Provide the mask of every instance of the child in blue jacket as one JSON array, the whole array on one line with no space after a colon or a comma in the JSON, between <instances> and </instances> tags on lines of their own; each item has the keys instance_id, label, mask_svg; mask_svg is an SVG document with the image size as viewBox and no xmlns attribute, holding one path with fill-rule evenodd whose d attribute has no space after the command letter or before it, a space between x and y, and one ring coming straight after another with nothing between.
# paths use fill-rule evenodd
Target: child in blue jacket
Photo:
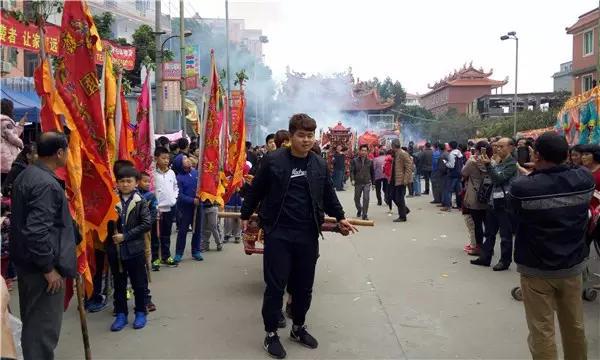
<instances>
[{"instance_id":1,"label":"child in blue jacket","mask_svg":"<svg viewBox=\"0 0 600 360\"><path fill-rule=\"evenodd\" d=\"M192 167L191 162L187 156L183 154L178 154L173 161L173 168L178 175L176 177L179 190L177 201L177 210L179 221L179 226L176 244L176 254L174 259L178 264L182 260L186 244L186 239L188 230L194 219L194 212L196 212L196 222L192 236L191 244L192 248L192 257L198 261L202 261L200 242L201 218L199 205L200 201L196 196L198 177L198 171Z\"/></svg>"}]
</instances>

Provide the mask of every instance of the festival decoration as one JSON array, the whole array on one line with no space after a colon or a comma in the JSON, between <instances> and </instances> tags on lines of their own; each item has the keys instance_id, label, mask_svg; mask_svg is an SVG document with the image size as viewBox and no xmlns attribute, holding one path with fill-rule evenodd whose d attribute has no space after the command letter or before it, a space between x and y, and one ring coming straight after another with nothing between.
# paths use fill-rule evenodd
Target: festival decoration
<instances>
[{"instance_id":1,"label":"festival decoration","mask_svg":"<svg viewBox=\"0 0 600 360\"><path fill-rule=\"evenodd\" d=\"M230 174L231 178L227 185L225 193L223 197L224 202L227 203L231 197L243 184L243 172L246 161L245 134L245 122L244 118L245 104L244 92L242 90L238 91L233 90L232 93L232 102L231 117L232 121L231 132L231 138L228 146L226 168Z\"/></svg>"},{"instance_id":2,"label":"festival decoration","mask_svg":"<svg viewBox=\"0 0 600 360\"><path fill-rule=\"evenodd\" d=\"M573 145L577 144L600 143L600 128L598 110L598 106L600 91L600 87L596 87L586 92L572 97L566 101L563 107L557 115L557 122L555 126L556 131L565 136L569 144Z\"/></svg>"}]
</instances>

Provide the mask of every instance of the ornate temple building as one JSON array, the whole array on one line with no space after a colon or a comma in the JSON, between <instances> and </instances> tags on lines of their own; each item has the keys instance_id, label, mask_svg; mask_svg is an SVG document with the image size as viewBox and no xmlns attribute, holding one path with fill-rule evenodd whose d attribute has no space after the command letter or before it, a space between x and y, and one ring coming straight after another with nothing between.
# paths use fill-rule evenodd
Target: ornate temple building
<instances>
[{"instance_id":1,"label":"ornate temple building","mask_svg":"<svg viewBox=\"0 0 600 360\"><path fill-rule=\"evenodd\" d=\"M456 109L460 113L466 113L469 106L474 100L482 96L492 94L492 89L496 89L507 84L508 78L502 81L490 79L494 71L485 72L483 68L475 69L472 64L465 65L460 69L449 75L437 82L432 86L427 85L431 90L427 93L421 96L420 102L423 107L429 110L436 115L443 114L452 108Z\"/></svg>"}]
</instances>

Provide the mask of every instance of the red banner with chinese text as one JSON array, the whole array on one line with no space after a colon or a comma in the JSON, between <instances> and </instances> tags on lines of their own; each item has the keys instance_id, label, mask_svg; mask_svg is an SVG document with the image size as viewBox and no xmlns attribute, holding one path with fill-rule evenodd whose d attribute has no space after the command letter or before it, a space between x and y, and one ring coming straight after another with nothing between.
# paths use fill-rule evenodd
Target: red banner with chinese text
<instances>
[{"instance_id":1,"label":"red banner with chinese text","mask_svg":"<svg viewBox=\"0 0 600 360\"><path fill-rule=\"evenodd\" d=\"M3 10L0 14L0 45L4 46L20 48L34 52L39 52L40 46L40 39L38 27L32 24L26 25L20 22ZM113 62L122 66L127 70L133 70L135 63L135 57L136 49L132 46L122 46L108 40L102 40L102 47L111 49ZM57 56L59 51L58 46L60 36L61 28L52 24L46 24L44 28L46 32L45 37L46 51L47 55ZM103 53L98 51L95 55L96 64L100 65L103 64Z\"/></svg>"},{"instance_id":2,"label":"red banner with chinese text","mask_svg":"<svg viewBox=\"0 0 600 360\"><path fill-rule=\"evenodd\" d=\"M64 5L61 34L59 45L59 61L55 72L57 89L69 111L74 127L78 131L81 142L81 184L86 224L93 230L97 231L100 239L105 240L107 222L115 216L113 209L116 203L116 197L113 191L113 183L108 162L108 151L106 141L106 133L99 86L99 81L96 74L95 55L97 50L95 44L98 40L91 32L93 21L85 3L81 1L66 1Z\"/></svg>"},{"instance_id":3,"label":"red banner with chinese text","mask_svg":"<svg viewBox=\"0 0 600 360\"><path fill-rule=\"evenodd\" d=\"M224 107L222 101L222 92L219 79L219 75L214 56L214 51L211 51L211 56L210 89L206 122L202 136L204 137L204 145L202 153L202 158L199 163L202 167L199 171L201 175L200 180L198 183L197 196L203 201L207 200L219 203L223 206L222 191L222 186L220 186L219 166L220 148L220 135L224 112Z\"/></svg>"}]
</instances>

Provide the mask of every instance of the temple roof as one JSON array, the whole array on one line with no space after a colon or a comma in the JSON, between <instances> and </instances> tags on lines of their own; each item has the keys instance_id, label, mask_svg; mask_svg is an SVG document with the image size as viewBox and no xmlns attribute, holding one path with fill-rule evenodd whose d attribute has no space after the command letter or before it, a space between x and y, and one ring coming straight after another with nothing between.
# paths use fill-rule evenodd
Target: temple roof
<instances>
[{"instance_id":1,"label":"temple roof","mask_svg":"<svg viewBox=\"0 0 600 360\"><path fill-rule=\"evenodd\" d=\"M600 13L597 8L594 9L583 14L579 17L576 23L571 26L566 28L567 34L574 34L578 32L584 30L585 26L590 26L593 21L594 25L593 23L594 27L598 21Z\"/></svg>"},{"instance_id":2,"label":"temple roof","mask_svg":"<svg viewBox=\"0 0 600 360\"><path fill-rule=\"evenodd\" d=\"M484 72L483 68L475 69L471 62L467 67L466 63L460 70L456 70L437 82L432 86L428 84L431 91L422 96L426 96L443 88L449 86L489 86L493 89L505 85L508 81L508 77L501 81L488 78L493 74L493 68L488 72Z\"/></svg>"},{"instance_id":3,"label":"temple roof","mask_svg":"<svg viewBox=\"0 0 600 360\"><path fill-rule=\"evenodd\" d=\"M382 101L379 97L375 89L368 90L370 91L360 93L355 91L352 94L341 107L340 111L357 111L380 110L384 110L389 108L394 105L394 100L388 100Z\"/></svg>"},{"instance_id":4,"label":"temple roof","mask_svg":"<svg viewBox=\"0 0 600 360\"><path fill-rule=\"evenodd\" d=\"M350 132L351 129L352 128L343 126L341 122L338 122L337 125L332 128L333 127L329 127L329 130L333 132Z\"/></svg>"}]
</instances>

